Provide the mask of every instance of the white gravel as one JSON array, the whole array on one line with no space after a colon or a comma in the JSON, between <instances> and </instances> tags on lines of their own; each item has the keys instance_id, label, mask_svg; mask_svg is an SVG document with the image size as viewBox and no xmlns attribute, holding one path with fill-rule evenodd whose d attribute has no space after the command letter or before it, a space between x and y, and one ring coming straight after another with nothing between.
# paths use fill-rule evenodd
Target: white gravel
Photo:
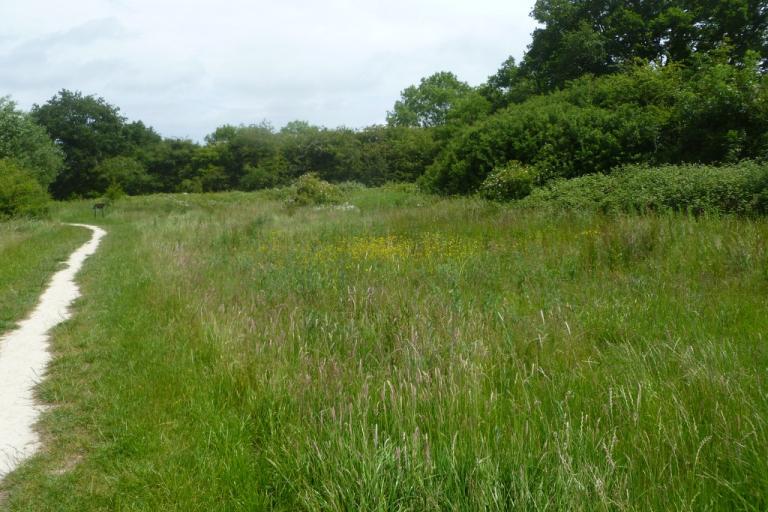
<instances>
[{"instance_id":1,"label":"white gravel","mask_svg":"<svg viewBox=\"0 0 768 512\"><path fill-rule=\"evenodd\" d=\"M34 401L33 389L43 376L51 356L49 351L48 332L55 326L70 317L69 306L80 294L74 279L86 258L94 253L106 232L98 227L84 224L71 224L93 230L92 238L71 255L64 269L54 275L35 309L28 318L20 322L17 329L0 338L0 480L20 463L35 453L41 443L34 426L43 407Z\"/></svg>"}]
</instances>

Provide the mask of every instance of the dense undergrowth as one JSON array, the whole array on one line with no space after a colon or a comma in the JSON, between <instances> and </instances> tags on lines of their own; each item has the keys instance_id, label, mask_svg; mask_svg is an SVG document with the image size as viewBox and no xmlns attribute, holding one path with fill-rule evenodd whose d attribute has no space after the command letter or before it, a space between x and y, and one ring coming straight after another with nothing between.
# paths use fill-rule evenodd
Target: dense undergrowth
<instances>
[{"instance_id":1,"label":"dense undergrowth","mask_svg":"<svg viewBox=\"0 0 768 512\"><path fill-rule=\"evenodd\" d=\"M394 187L349 191L344 198L357 209L288 208L264 194L167 195L122 199L103 221L109 232L98 255L85 264L78 315L57 331L54 341L56 359L39 395L53 406L43 421L46 451L1 484L9 510L453 510L504 509L597 510L762 510L768 506L768 401L765 390L768 273L767 222L761 219L659 213L645 216L515 209L472 199L442 199ZM65 220L92 220L87 202L61 204L54 215Z\"/></svg>"},{"instance_id":2,"label":"dense undergrowth","mask_svg":"<svg viewBox=\"0 0 768 512\"><path fill-rule=\"evenodd\" d=\"M735 214L749 216L768 214L768 164L746 161L739 164L718 167L689 165L652 167L642 166L628 166L609 174L595 174L569 180L560 180L536 189L519 205L534 208L561 209L613 212L638 213L658 211L678 211L696 214Z\"/></svg>"},{"instance_id":3,"label":"dense undergrowth","mask_svg":"<svg viewBox=\"0 0 768 512\"><path fill-rule=\"evenodd\" d=\"M559 91L531 97L523 102L515 103L456 132L420 179L423 186L442 193L463 194L474 192L495 169L516 161L533 168L542 183L558 179L568 179L594 173L608 173L616 168L631 164L650 166L691 163L702 164L734 163L744 159L759 159L768 157L768 141L765 136L768 107L768 80L755 61L739 66L732 66L714 57L701 59L700 67L645 65L630 67L623 73L595 77L587 75L569 83Z\"/></svg>"}]
</instances>

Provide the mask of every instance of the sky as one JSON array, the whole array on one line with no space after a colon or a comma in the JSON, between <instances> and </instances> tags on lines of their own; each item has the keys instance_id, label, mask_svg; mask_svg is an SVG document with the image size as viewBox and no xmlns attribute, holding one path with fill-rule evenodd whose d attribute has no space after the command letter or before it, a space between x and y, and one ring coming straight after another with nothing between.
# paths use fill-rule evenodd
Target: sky
<instances>
[{"instance_id":1,"label":"sky","mask_svg":"<svg viewBox=\"0 0 768 512\"><path fill-rule=\"evenodd\" d=\"M8 95L24 110L45 102L63 88L103 97L131 121L141 120L164 136L200 140L218 126L269 122L277 128L294 119L328 127L345 126L354 128L383 123L403 89L436 72L449 70L473 86L484 82L509 55L521 59L536 23L528 16L535 0L207 0L7 0L0 2L0 96Z\"/></svg>"}]
</instances>

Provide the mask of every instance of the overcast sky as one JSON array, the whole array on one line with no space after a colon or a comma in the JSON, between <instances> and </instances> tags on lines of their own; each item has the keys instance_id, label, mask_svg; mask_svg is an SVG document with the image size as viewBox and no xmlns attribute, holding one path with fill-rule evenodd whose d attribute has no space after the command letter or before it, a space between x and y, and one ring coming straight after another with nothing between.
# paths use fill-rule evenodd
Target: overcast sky
<instances>
[{"instance_id":1,"label":"overcast sky","mask_svg":"<svg viewBox=\"0 0 768 512\"><path fill-rule=\"evenodd\" d=\"M5 0L0 3L0 95L10 95L25 111L35 103L43 103L63 88L102 96L131 120L142 120L166 137L188 137L198 140L221 124L249 124L268 120L278 128L295 118L326 126L360 127L383 122L402 89L435 72L446 69L473 85L481 84L509 56L522 57L535 24L528 15L535 0L204 0Z\"/></svg>"}]
</instances>

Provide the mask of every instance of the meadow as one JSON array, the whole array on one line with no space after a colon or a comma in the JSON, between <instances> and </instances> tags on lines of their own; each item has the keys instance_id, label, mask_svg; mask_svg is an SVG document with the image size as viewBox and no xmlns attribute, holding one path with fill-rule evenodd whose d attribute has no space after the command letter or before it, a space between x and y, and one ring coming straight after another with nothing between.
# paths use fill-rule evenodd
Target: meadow
<instances>
[{"instance_id":1,"label":"meadow","mask_svg":"<svg viewBox=\"0 0 768 512\"><path fill-rule=\"evenodd\" d=\"M55 331L55 359L38 395L50 407L41 424L46 449L0 484L0 506L14 511L177 510L759 510L768 509L768 394L766 385L768 314L768 220L658 212L646 215L557 212L504 206L471 198L438 198L399 187L347 190L348 207L289 207L274 192L160 195L121 199L104 219L92 215L88 201L57 203L52 214L55 220L99 223L110 232L79 278L83 295L74 318ZM64 239L73 229L44 224L48 228Z\"/></svg>"}]
</instances>

